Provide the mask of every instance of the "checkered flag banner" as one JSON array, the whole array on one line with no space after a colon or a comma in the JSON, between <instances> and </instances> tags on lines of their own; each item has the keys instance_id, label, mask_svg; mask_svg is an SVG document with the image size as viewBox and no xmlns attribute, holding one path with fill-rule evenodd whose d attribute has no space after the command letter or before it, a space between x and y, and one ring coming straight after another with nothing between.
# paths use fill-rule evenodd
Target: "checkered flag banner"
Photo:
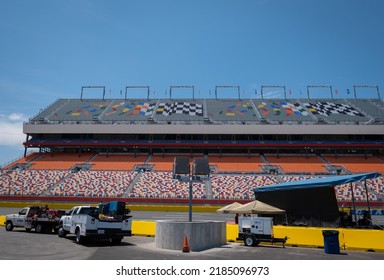
<instances>
[{"instance_id":1,"label":"checkered flag banner","mask_svg":"<svg viewBox=\"0 0 384 280\"><path fill-rule=\"evenodd\" d=\"M167 116L174 114L183 114L193 116L203 116L203 106L202 104L186 102L178 102L168 103L162 102L164 103L160 103L156 111L158 113L156 114L161 114Z\"/></svg>"},{"instance_id":2,"label":"checkered flag banner","mask_svg":"<svg viewBox=\"0 0 384 280\"><path fill-rule=\"evenodd\" d=\"M350 105L338 103L328 102L318 102L314 103L304 103L304 106L312 113L316 115L317 114L323 115L325 116L329 116L333 114L341 114L345 115L354 116L364 117L364 115Z\"/></svg>"}]
</instances>

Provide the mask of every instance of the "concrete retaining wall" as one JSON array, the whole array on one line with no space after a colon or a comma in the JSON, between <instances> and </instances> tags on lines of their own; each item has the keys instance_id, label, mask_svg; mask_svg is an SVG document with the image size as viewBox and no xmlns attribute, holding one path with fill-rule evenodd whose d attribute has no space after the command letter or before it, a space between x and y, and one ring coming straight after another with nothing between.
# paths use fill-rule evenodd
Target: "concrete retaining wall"
<instances>
[{"instance_id":1,"label":"concrete retaining wall","mask_svg":"<svg viewBox=\"0 0 384 280\"><path fill-rule=\"evenodd\" d=\"M189 246L191 251L200 251L221 246L226 244L226 223L222 221L206 221L186 222L165 220L163 221L157 221L156 223L155 246L158 248L176 250L182 250L184 243L184 237L187 237Z\"/></svg>"}]
</instances>

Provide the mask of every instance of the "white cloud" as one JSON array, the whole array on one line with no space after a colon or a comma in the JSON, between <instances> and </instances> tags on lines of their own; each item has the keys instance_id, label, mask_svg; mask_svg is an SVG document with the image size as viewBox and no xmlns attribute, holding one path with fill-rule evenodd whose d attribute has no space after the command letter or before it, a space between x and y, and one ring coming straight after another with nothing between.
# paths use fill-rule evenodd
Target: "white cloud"
<instances>
[{"instance_id":1,"label":"white cloud","mask_svg":"<svg viewBox=\"0 0 384 280\"><path fill-rule=\"evenodd\" d=\"M14 121L18 122L16 121L21 121L25 120L24 114L16 113L11 113L13 114L9 115L8 119L11 121L16 122Z\"/></svg>"},{"instance_id":2,"label":"white cloud","mask_svg":"<svg viewBox=\"0 0 384 280\"><path fill-rule=\"evenodd\" d=\"M23 114L13 113L8 116L0 115L0 146L7 146L20 147L25 140L25 135L22 130L23 128L23 122L24 118Z\"/></svg>"}]
</instances>

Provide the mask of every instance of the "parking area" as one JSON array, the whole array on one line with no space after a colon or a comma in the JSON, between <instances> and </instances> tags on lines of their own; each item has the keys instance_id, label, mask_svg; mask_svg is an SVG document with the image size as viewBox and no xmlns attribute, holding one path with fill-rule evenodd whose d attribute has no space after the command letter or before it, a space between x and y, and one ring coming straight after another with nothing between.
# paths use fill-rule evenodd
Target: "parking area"
<instances>
[{"instance_id":1,"label":"parking area","mask_svg":"<svg viewBox=\"0 0 384 280\"><path fill-rule=\"evenodd\" d=\"M228 243L224 246L199 252L182 253L182 244L180 244L180 251L159 249L155 247L155 238L151 237L138 236L126 237L121 244L113 245L105 241L91 241L84 245L77 245L73 237L61 238L54 234L39 234L32 232L27 232L21 229L15 229L11 232L7 232L4 227L0 227L0 260L190 260L292 260L384 260L384 253L380 252L348 251L343 251L339 254L326 254L322 248L314 248L292 247L288 246L284 248L267 244L256 247L247 247L240 243Z\"/></svg>"}]
</instances>

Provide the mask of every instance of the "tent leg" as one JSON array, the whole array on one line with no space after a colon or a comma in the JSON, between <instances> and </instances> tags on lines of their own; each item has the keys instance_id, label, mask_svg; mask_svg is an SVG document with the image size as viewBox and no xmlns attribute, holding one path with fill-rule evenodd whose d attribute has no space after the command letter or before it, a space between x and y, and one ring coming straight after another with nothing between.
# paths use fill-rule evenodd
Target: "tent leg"
<instances>
[{"instance_id":1,"label":"tent leg","mask_svg":"<svg viewBox=\"0 0 384 280\"><path fill-rule=\"evenodd\" d=\"M364 181L364 184L366 195L367 204L369 216L369 225L371 229L372 227L371 211L369 200L369 195L367 186L366 182L366 178Z\"/></svg>"},{"instance_id":2,"label":"tent leg","mask_svg":"<svg viewBox=\"0 0 384 280\"><path fill-rule=\"evenodd\" d=\"M356 211L355 200L353 189L352 183L351 181L350 186L352 197L352 201L354 212L355 225L356 229L358 227L358 223Z\"/></svg>"}]
</instances>

